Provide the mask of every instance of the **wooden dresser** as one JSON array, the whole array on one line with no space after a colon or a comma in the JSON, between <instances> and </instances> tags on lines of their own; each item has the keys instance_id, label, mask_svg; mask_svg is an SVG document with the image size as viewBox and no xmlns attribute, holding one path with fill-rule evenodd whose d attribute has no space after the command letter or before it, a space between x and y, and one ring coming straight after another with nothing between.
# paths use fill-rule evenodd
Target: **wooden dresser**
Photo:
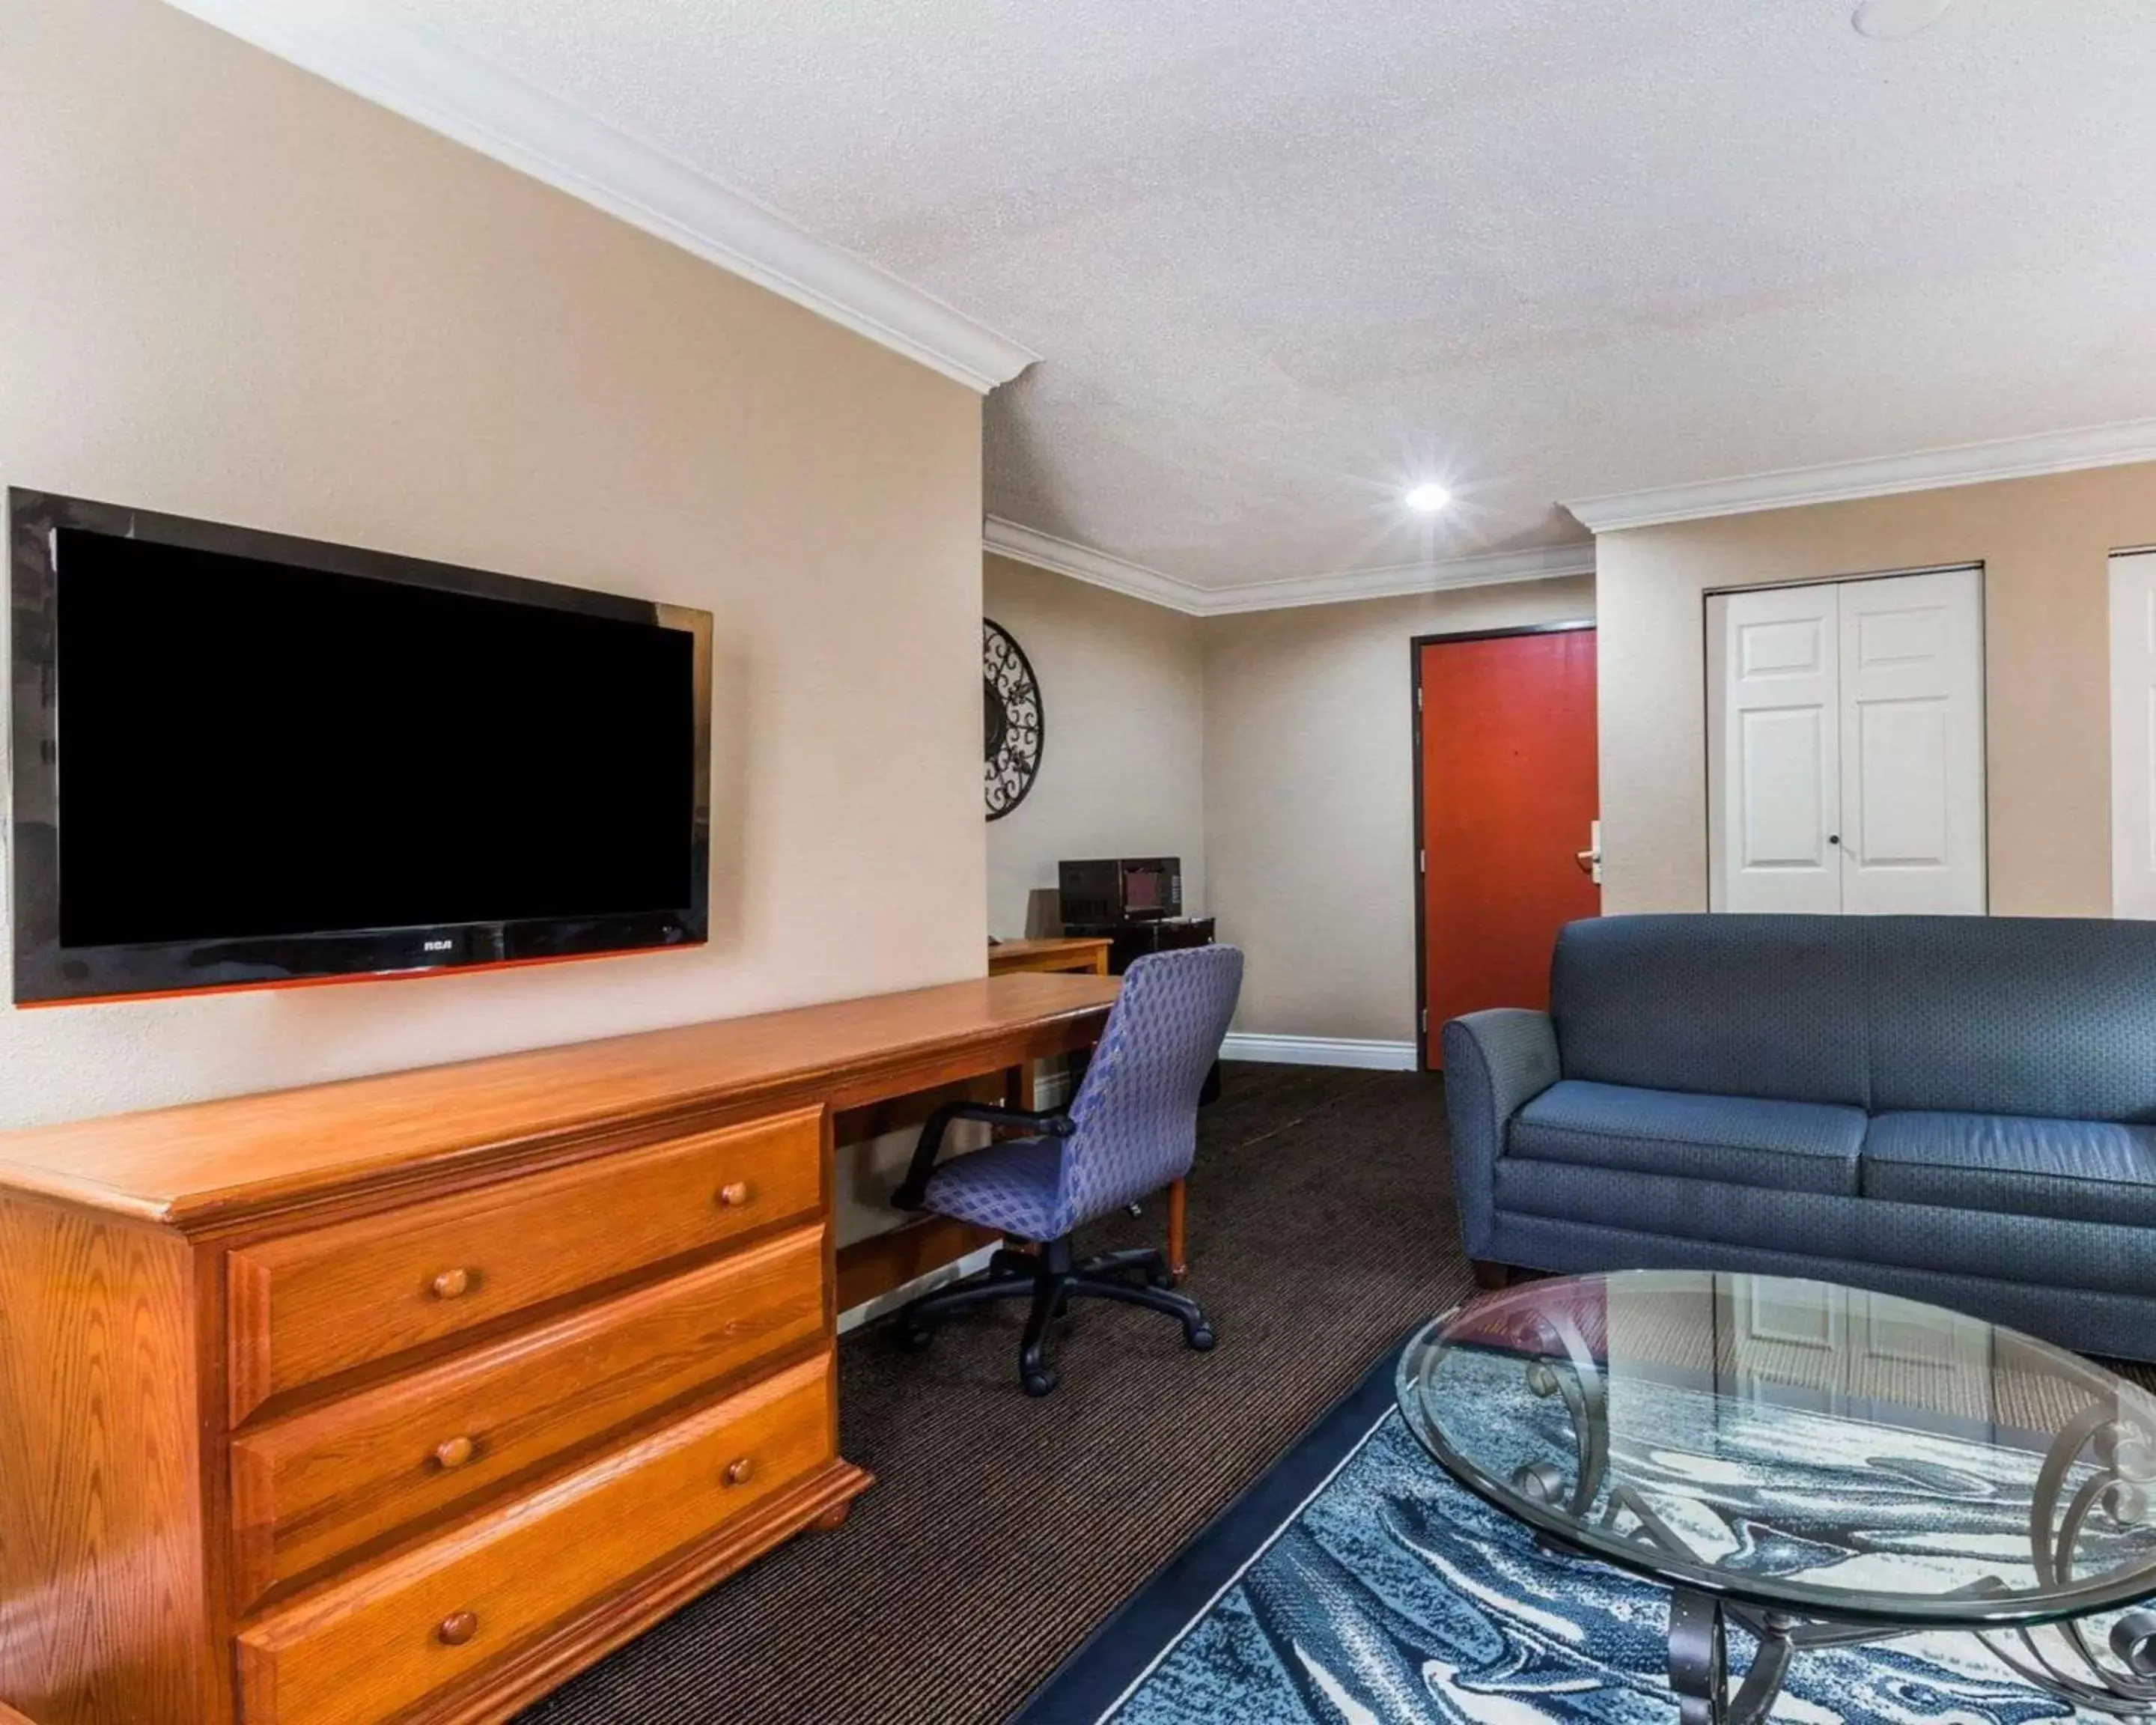
<instances>
[{"instance_id":1,"label":"wooden dresser","mask_svg":"<svg viewBox=\"0 0 2156 1725\"><path fill-rule=\"evenodd\" d=\"M349 1725L502 1719L739 1566L806 1526L835 1526L869 1477L838 1453L831 1226L832 1114L1085 1046L1096 1040L1116 984L1091 976L1018 975L322 1086L0 1136L0 1698L41 1725Z\"/></svg>"}]
</instances>

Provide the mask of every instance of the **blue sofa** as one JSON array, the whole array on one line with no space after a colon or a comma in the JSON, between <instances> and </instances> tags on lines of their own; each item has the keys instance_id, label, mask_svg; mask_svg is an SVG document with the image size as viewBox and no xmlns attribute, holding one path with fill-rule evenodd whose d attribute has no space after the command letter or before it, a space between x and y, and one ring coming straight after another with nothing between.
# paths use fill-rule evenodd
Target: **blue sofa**
<instances>
[{"instance_id":1,"label":"blue sofa","mask_svg":"<svg viewBox=\"0 0 2156 1725\"><path fill-rule=\"evenodd\" d=\"M1468 1255L1483 1263L1572 1272L1638 1266L1688 1266L1810 1276L1917 1297L2107 1355L2156 1359L2156 924L2052 919L1690 915L1614 917L1568 925L1553 956L1551 1009L1471 1013L1445 1025L1442 1042L1457 1201Z\"/></svg>"}]
</instances>

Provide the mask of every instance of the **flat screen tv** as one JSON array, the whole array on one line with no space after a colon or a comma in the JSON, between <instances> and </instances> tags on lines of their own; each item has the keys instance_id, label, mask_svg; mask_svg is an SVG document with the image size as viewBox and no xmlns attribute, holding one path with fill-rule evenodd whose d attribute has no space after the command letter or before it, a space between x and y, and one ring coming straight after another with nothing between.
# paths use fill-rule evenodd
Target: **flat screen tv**
<instances>
[{"instance_id":1,"label":"flat screen tv","mask_svg":"<svg viewBox=\"0 0 2156 1725\"><path fill-rule=\"evenodd\" d=\"M710 616L618 596L15 489L8 493L12 564L12 860L15 1002L20 1005L526 963L701 942L707 926Z\"/></svg>"}]
</instances>

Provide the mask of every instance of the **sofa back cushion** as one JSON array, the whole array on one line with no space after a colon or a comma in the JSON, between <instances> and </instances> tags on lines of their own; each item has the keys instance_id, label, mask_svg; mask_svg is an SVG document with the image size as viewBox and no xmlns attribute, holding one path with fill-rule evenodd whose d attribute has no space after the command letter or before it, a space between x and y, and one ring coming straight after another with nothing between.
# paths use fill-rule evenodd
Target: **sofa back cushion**
<instances>
[{"instance_id":1,"label":"sofa back cushion","mask_svg":"<svg viewBox=\"0 0 2156 1725\"><path fill-rule=\"evenodd\" d=\"M1728 915L1621 916L1571 923L1559 937L1553 965L1552 1008L1563 1076L1599 1083L1870 1107L1862 926L1856 918Z\"/></svg>"},{"instance_id":2,"label":"sofa back cushion","mask_svg":"<svg viewBox=\"0 0 2156 1725\"><path fill-rule=\"evenodd\" d=\"M1872 1109L1918 1110L2134 1122L2156 1122L2156 925L2143 922L1939 916L1865 919Z\"/></svg>"}]
</instances>

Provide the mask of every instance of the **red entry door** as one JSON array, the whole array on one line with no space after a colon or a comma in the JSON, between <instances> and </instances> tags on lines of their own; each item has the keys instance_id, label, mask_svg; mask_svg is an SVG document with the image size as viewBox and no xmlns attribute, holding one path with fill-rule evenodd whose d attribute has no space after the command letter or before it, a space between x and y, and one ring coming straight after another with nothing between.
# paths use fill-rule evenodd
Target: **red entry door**
<instances>
[{"instance_id":1,"label":"red entry door","mask_svg":"<svg viewBox=\"0 0 2156 1725\"><path fill-rule=\"evenodd\" d=\"M1466 1012L1497 1006L1547 1007L1553 939L1564 922L1600 914L1600 890L1579 861L1599 811L1594 631L1584 629L1424 643L1419 647L1419 754L1426 1065L1440 1066L1440 1039L1445 1022Z\"/></svg>"}]
</instances>

